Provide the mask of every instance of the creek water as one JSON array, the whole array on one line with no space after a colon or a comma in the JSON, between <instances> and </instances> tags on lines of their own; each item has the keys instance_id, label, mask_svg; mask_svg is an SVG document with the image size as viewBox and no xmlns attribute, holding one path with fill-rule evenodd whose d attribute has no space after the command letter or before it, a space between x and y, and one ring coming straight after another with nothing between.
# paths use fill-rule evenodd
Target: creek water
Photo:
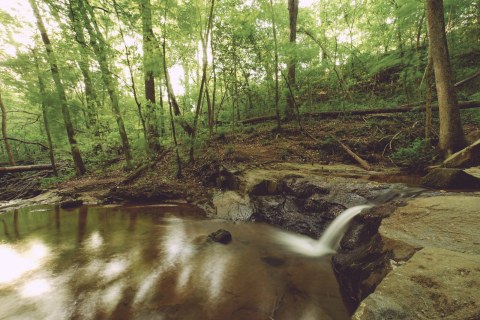
<instances>
[{"instance_id":1,"label":"creek water","mask_svg":"<svg viewBox=\"0 0 480 320\"><path fill-rule=\"evenodd\" d=\"M197 209L188 206L171 204L154 206L82 207L72 210L62 210L57 207L43 206L16 210L0 215L0 319L267 319L349 319L348 314L340 294L337 282L333 273L329 256L308 258L285 249L279 238L293 236L267 225L256 223L236 223L220 220L205 219ZM231 231L233 239L228 245L207 241L207 235L221 228Z\"/></svg>"}]
</instances>

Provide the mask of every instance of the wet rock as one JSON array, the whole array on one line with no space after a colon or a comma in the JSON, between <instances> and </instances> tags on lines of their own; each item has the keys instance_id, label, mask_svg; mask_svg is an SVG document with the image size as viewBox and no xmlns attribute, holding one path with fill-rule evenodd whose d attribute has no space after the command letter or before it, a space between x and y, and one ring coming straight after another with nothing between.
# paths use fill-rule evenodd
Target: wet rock
<instances>
[{"instance_id":1,"label":"wet rock","mask_svg":"<svg viewBox=\"0 0 480 320\"><path fill-rule=\"evenodd\" d=\"M463 195L459 194L427 197L414 199L408 202L406 206L397 208L391 216L383 220L379 229L379 232L382 238L405 244L414 248L420 249L426 247L434 247L475 254L480 254L480 239L478 231L478 218L480 206L480 196L477 192Z\"/></svg>"},{"instance_id":2,"label":"wet rock","mask_svg":"<svg viewBox=\"0 0 480 320\"><path fill-rule=\"evenodd\" d=\"M464 149L455 153L446 159L443 163L444 166L450 168L466 168L474 166L480 166L480 140L478 140L472 144Z\"/></svg>"},{"instance_id":3,"label":"wet rock","mask_svg":"<svg viewBox=\"0 0 480 320\"><path fill-rule=\"evenodd\" d=\"M480 188L480 179L465 172L463 170L450 168L435 168L425 176L422 179L421 184L426 187L437 189L467 189Z\"/></svg>"},{"instance_id":4,"label":"wet rock","mask_svg":"<svg viewBox=\"0 0 480 320\"><path fill-rule=\"evenodd\" d=\"M253 206L248 195L242 196L234 191L227 191L225 192L219 192L214 195L212 201L214 207L215 213L215 217L235 221L247 221L252 216L253 212Z\"/></svg>"},{"instance_id":5,"label":"wet rock","mask_svg":"<svg viewBox=\"0 0 480 320\"><path fill-rule=\"evenodd\" d=\"M65 200L60 203L60 207L63 209L70 209L79 207L83 205L83 200L79 199L67 199L69 200Z\"/></svg>"},{"instance_id":6,"label":"wet rock","mask_svg":"<svg viewBox=\"0 0 480 320\"><path fill-rule=\"evenodd\" d=\"M405 319L479 319L480 313L480 292L477 288L480 284L480 256L476 255L461 253L439 248L425 248L414 255L409 261L390 272L373 293L361 303L352 318L356 320Z\"/></svg>"},{"instance_id":7,"label":"wet rock","mask_svg":"<svg viewBox=\"0 0 480 320\"><path fill-rule=\"evenodd\" d=\"M223 244L227 244L231 242L232 240L232 236L230 232L226 230L222 229L220 229L210 234L208 237L211 241L218 242Z\"/></svg>"}]
</instances>

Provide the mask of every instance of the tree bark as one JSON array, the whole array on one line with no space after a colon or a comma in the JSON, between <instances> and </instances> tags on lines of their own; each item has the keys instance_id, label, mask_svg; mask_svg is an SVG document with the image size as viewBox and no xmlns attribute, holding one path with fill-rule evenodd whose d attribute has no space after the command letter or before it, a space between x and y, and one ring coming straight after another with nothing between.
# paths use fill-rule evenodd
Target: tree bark
<instances>
[{"instance_id":1,"label":"tree bark","mask_svg":"<svg viewBox=\"0 0 480 320\"><path fill-rule=\"evenodd\" d=\"M289 40L291 47L291 49L293 52L296 44L297 23L299 0L288 0L289 22L289 27L290 31ZM290 88L294 91L296 84L296 63L294 57L290 56L288 60L287 67L287 77ZM287 102L285 112L285 116L287 120L291 120L293 118L295 110L295 104L291 95L287 95Z\"/></svg>"},{"instance_id":2,"label":"tree bark","mask_svg":"<svg viewBox=\"0 0 480 320\"><path fill-rule=\"evenodd\" d=\"M63 84L61 80L55 54L42 19L40 12L35 0L29 0L29 2L36 18L37 26L46 50L48 60L58 96L60 100L63 118L66 130L77 175L81 175L85 174L86 170L77 142L74 129L72 124L66 96Z\"/></svg>"},{"instance_id":3,"label":"tree bark","mask_svg":"<svg viewBox=\"0 0 480 320\"><path fill-rule=\"evenodd\" d=\"M445 30L444 13L443 0L426 0L427 6L427 24L429 36L430 51L433 63L439 108L439 119L440 123L439 138L439 148L445 157L463 148L467 145L462 126L454 84L453 76L449 59L449 55Z\"/></svg>"},{"instance_id":4,"label":"tree bark","mask_svg":"<svg viewBox=\"0 0 480 320\"><path fill-rule=\"evenodd\" d=\"M8 161L11 166L15 166L15 162L11 149L8 136L7 133L7 114L5 106L2 99L1 90L0 91L0 110L2 114L2 132L3 138L5 145L8 158Z\"/></svg>"}]
</instances>

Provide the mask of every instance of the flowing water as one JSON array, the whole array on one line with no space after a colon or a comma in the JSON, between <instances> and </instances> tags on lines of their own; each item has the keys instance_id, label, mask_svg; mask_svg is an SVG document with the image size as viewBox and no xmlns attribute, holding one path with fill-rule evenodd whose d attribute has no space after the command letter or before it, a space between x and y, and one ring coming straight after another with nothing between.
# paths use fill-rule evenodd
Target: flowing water
<instances>
[{"instance_id":1,"label":"flowing water","mask_svg":"<svg viewBox=\"0 0 480 320\"><path fill-rule=\"evenodd\" d=\"M332 270L329 257L308 258L285 249L279 238L295 237L267 225L255 223L239 223L204 219L196 209L181 205L163 205L159 206L121 207L83 207L73 210L62 210L57 207L37 207L0 214L0 319L250 319L349 319ZM220 228L227 229L232 233L233 241L227 245L206 241L206 235Z\"/></svg>"},{"instance_id":2,"label":"flowing water","mask_svg":"<svg viewBox=\"0 0 480 320\"><path fill-rule=\"evenodd\" d=\"M313 239L312 238L296 234L282 233L277 233L277 240L293 252L312 257L321 257L326 255L335 253L348 227L351 220L357 215L361 213L365 209L370 208L374 205L358 205L347 209L340 214L327 228L318 241Z\"/></svg>"}]
</instances>

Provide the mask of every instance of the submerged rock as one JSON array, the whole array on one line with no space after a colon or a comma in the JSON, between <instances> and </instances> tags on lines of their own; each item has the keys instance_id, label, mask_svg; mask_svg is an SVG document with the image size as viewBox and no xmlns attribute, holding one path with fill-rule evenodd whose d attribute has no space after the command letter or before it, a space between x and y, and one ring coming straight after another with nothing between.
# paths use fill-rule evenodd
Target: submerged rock
<instances>
[{"instance_id":1,"label":"submerged rock","mask_svg":"<svg viewBox=\"0 0 480 320\"><path fill-rule=\"evenodd\" d=\"M467 173L460 169L446 168L435 168L425 176L422 179L421 184L426 187L437 189L467 189L480 188L480 179Z\"/></svg>"},{"instance_id":2,"label":"submerged rock","mask_svg":"<svg viewBox=\"0 0 480 320\"><path fill-rule=\"evenodd\" d=\"M63 201L60 203L60 207L63 209L70 209L79 207L83 205L83 200L77 199L71 199Z\"/></svg>"},{"instance_id":3,"label":"submerged rock","mask_svg":"<svg viewBox=\"0 0 480 320\"><path fill-rule=\"evenodd\" d=\"M231 242L232 240L232 236L230 232L226 230L222 229L220 229L212 233L208 236L209 239L215 242L218 242L223 244L227 244Z\"/></svg>"}]
</instances>

